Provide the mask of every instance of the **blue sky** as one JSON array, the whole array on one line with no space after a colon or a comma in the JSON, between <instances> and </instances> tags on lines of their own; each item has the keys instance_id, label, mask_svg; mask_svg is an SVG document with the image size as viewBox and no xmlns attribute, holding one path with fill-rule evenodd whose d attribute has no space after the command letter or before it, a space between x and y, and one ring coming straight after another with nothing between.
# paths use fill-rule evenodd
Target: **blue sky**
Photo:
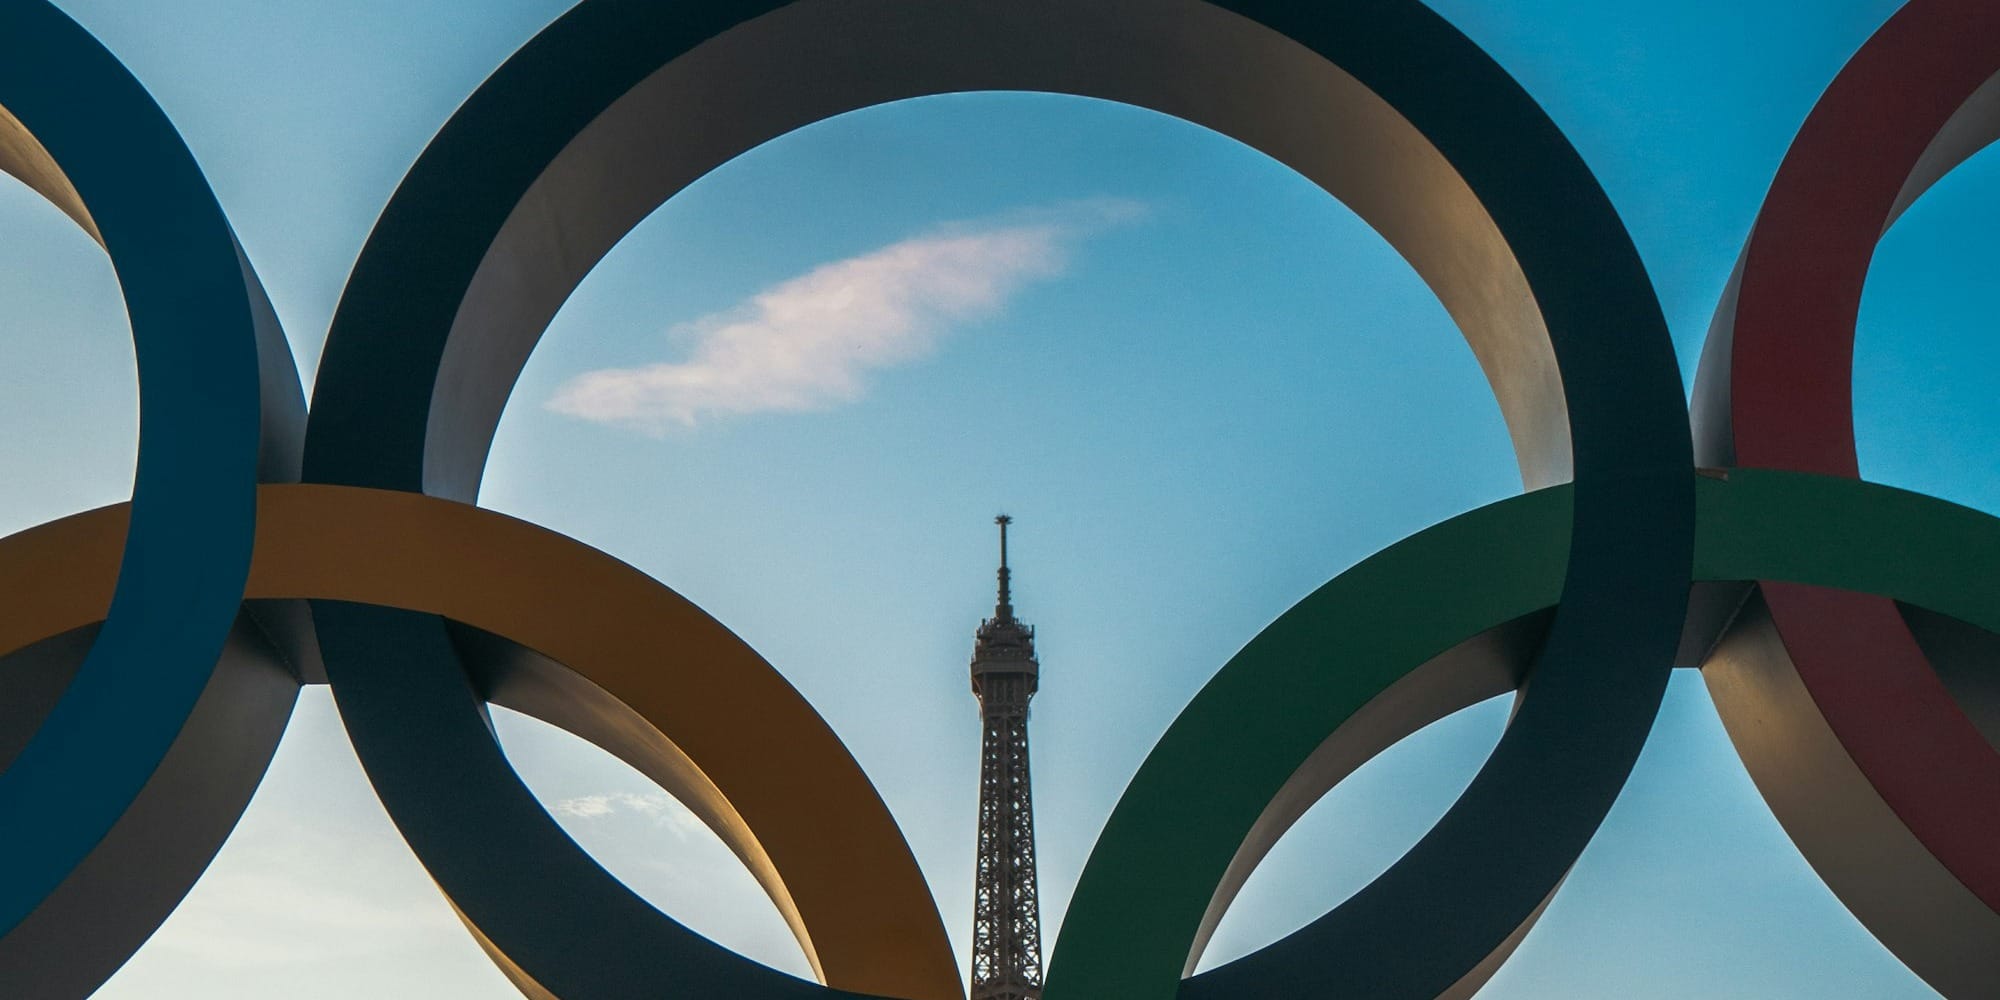
<instances>
[{"instance_id":1,"label":"blue sky","mask_svg":"<svg viewBox=\"0 0 2000 1000\"><path fill-rule=\"evenodd\" d=\"M1150 744L1208 675L1270 619L1327 578L1408 532L1519 489L1505 430L1470 353L1416 275L1346 209L1281 166L1200 128L1128 107L1050 96L983 93L860 111L783 137L716 171L654 214L594 272L552 325L504 416L481 503L561 530L628 560L694 599L762 651L841 732L904 826L961 949L969 923L977 722L964 671L974 624L991 607L992 513L1015 514L1016 604L1040 630L1045 675L1033 726L1045 924L1053 929L1101 821ZM349 265L403 170L478 80L567 5L563 0L356 0L308 5L239 0L60 0L149 86L185 134L266 282L308 375ZM1577 144L1634 231L1689 372L1716 298L1789 136L1842 61L1896 5L1888 0L1626 2L1441 0L1435 6L1523 81ZM1793 850L1737 763L1696 675L1681 672L1628 790L1541 924L1481 997L1932 997L1849 916ZM100 997L512 997L457 924L365 788L324 691L309 691L251 813L185 905ZM1993 311L2000 155L1986 153L1940 184L1887 235L1864 299L1855 391L1862 465L1868 476L2000 512L2000 368ZM57 212L0 182L0 413L1 531L125 497L135 436L131 353L109 265ZM744 952L796 972L804 966L776 914L725 850L641 778L569 736L503 713L499 730L516 766L583 845L666 911ZM1217 936L1212 959L1244 953L1325 911L1411 845L1471 776L1505 720L1505 700L1474 707L1404 742L1328 796L1261 867Z\"/></svg>"}]
</instances>

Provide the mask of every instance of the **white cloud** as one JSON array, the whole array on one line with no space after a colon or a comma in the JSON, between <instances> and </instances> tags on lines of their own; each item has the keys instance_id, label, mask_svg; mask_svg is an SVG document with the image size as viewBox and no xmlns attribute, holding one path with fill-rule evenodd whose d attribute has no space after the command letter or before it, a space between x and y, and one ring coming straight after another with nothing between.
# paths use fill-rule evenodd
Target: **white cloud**
<instances>
[{"instance_id":1,"label":"white cloud","mask_svg":"<svg viewBox=\"0 0 2000 1000\"><path fill-rule=\"evenodd\" d=\"M589 820L602 819L622 813L634 814L650 820L657 826L664 827L681 839L704 828L701 820L676 799L662 792L645 793L613 792L569 797L555 802L552 811L559 817Z\"/></svg>"},{"instance_id":2,"label":"white cloud","mask_svg":"<svg viewBox=\"0 0 2000 1000\"><path fill-rule=\"evenodd\" d=\"M614 795L606 794L573 797L557 802L554 809L556 815L587 819L594 819L608 816L617 811Z\"/></svg>"},{"instance_id":3,"label":"white cloud","mask_svg":"<svg viewBox=\"0 0 2000 1000\"><path fill-rule=\"evenodd\" d=\"M1068 248L1080 238L1142 214L1141 207L1129 201L1099 200L1067 203L984 223L959 224L818 267L763 290L737 306L675 327L669 336L690 346L685 360L587 372L563 383L547 405L554 412L658 435L718 415L814 410L857 400L866 390L866 373L927 356L952 325L995 315L1024 284L1061 275L1067 265Z\"/></svg>"}]
</instances>

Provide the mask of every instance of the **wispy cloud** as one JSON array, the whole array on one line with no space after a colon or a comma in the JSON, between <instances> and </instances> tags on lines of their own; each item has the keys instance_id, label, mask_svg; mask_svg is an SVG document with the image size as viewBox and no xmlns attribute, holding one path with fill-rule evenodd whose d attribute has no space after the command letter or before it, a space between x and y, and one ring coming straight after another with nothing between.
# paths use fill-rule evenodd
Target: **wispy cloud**
<instances>
[{"instance_id":1,"label":"wispy cloud","mask_svg":"<svg viewBox=\"0 0 2000 1000\"><path fill-rule=\"evenodd\" d=\"M676 799L662 792L645 793L614 792L570 797L557 801L551 810L558 816L586 820L602 819L621 814L637 815L671 831L675 836L683 838L704 828L701 820Z\"/></svg>"},{"instance_id":2,"label":"wispy cloud","mask_svg":"<svg viewBox=\"0 0 2000 1000\"><path fill-rule=\"evenodd\" d=\"M563 383L547 405L555 412L660 436L675 427L691 427L711 416L820 409L858 399L866 390L868 372L925 357L954 325L994 315L1025 285L1062 274L1072 245L1087 236L1144 214L1140 205L1119 199L1064 203L996 219L954 225L821 266L767 288L736 306L672 328L668 339L688 345L685 360L587 372Z\"/></svg>"}]
</instances>

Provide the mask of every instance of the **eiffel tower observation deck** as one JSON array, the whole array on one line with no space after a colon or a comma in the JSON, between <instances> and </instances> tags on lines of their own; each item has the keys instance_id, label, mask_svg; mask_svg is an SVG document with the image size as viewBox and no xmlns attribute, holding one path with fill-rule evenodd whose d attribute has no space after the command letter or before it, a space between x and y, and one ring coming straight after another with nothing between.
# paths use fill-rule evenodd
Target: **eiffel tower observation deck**
<instances>
[{"instance_id":1,"label":"eiffel tower observation deck","mask_svg":"<svg viewBox=\"0 0 2000 1000\"><path fill-rule=\"evenodd\" d=\"M980 702L983 725L970 1000L1038 1000L1042 990L1042 966L1027 723L1030 702L1039 685L1033 628L1014 617L1007 560L1007 530L1012 518L1003 514L996 518L1000 531L998 598L994 615L979 625L970 667L972 690Z\"/></svg>"}]
</instances>

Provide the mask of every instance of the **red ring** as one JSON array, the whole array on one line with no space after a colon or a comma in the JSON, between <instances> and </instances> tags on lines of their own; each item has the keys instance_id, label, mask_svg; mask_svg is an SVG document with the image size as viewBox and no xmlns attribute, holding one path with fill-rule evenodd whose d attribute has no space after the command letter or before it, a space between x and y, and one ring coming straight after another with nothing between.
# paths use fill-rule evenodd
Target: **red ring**
<instances>
[{"instance_id":1,"label":"red ring","mask_svg":"<svg viewBox=\"0 0 2000 1000\"><path fill-rule=\"evenodd\" d=\"M2000 133L2000 5L1988 0L1913 0L1886 23L1843 68L1800 129L1771 186L1705 349L1696 395L1703 464L1774 468L1858 478L1851 396L1854 334L1866 274L1881 234L1929 185ZM1860 594L1759 581L1779 635L1822 716L1882 799L1929 852L1991 910L2000 907L2000 758L1940 681L1893 602Z\"/></svg>"}]
</instances>

